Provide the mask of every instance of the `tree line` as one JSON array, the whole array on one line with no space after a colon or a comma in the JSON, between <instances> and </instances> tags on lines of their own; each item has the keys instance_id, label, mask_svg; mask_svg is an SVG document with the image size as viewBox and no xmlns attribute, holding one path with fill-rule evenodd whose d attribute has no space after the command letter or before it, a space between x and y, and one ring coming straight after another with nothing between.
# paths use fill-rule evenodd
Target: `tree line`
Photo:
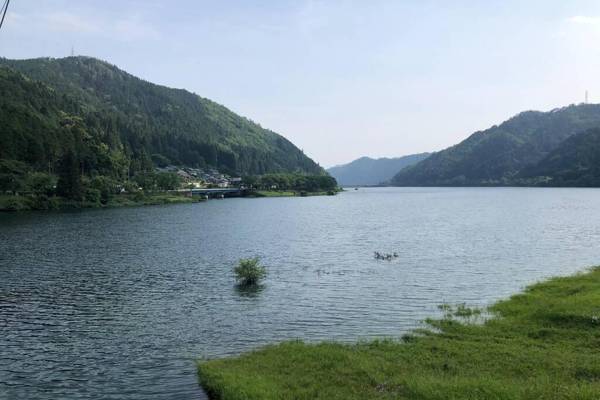
<instances>
[{"instance_id":1,"label":"tree line","mask_svg":"<svg viewBox=\"0 0 600 400\"><path fill-rule=\"evenodd\" d=\"M81 173L81 162L72 152L68 152L62 159L55 173L51 173L36 171L26 164L16 160L0 160L0 194L6 194L28 196L33 199L36 208L40 209L53 208L50 203L58 198L78 202L84 202L90 205L99 204L107 204L114 196L124 193L143 195L149 193L178 189L181 185L181 179L176 173L147 171L138 173L130 179L124 180L117 179L113 176L97 175L89 176Z\"/></svg>"},{"instance_id":2,"label":"tree line","mask_svg":"<svg viewBox=\"0 0 600 400\"><path fill-rule=\"evenodd\" d=\"M243 178L243 184L250 188L261 190L286 190L311 192L324 191L333 191L337 189L338 185L335 179L328 175L309 175L297 173L274 173L257 176L247 176Z\"/></svg>"}]
</instances>

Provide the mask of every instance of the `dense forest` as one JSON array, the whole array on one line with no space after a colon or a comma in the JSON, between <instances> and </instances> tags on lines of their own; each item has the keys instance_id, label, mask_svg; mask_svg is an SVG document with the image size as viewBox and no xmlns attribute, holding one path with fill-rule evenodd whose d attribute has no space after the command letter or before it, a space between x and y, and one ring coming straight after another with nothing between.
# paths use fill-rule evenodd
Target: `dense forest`
<instances>
[{"instance_id":1,"label":"dense forest","mask_svg":"<svg viewBox=\"0 0 600 400\"><path fill-rule=\"evenodd\" d=\"M554 175L547 176L533 175L535 171L541 173L548 170L541 168L536 170L536 166L556 151L561 152L561 147L573 145L568 139L581 132L600 126L600 105L590 104L580 104L557 109L547 112L524 112L499 125L473 134L461 143L439 152L433 154L426 159L401 171L391 180L391 184L399 186L445 186L550 185L561 186L565 184L564 180L556 179ZM568 168L576 168L577 161L565 156L556 162L570 163Z\"/></svg>"},{"instance_id":2,"label":"dense forest","mask_svg":"<svg viewBox=\"0 0 600 400\"><path fill-rule=\"evenodd\" d=\"M531 183L538 185L557 186L600 187L600 128L595 128L574 135L565 140L561 145L538 163L523 170L517 176L524 184Z\"/></svg>"},{"instance_id":3,"label":"dense forest","mask_svg":"<svg viewBox=\"0 0 600 400\"><path fill-rule=\"evenodd\" d=\"M379 185L388 181L398 172L404 168L414 164L428 157L430 153L421 153L394 158L381 158L375 159L368 157L362 157L347 164L335 166L327 169L327 172L334 177L341 186L358 186Z\"/></svg>"},{"instance_id":4,"label":"dense forest","mask_svg":"<svg viewBox=\"0 0 600 400\"><path fill-rule=\"evenodd\" d=\"M292 173L312 175L326 175L325 171L285 138L235 114L222 106L184 90L167 88L141 80L105 62L90 57L69 57L61 59L0 60L0 188L3 192L36 191L43 179L46 187L56 187L56 194L80 200L95 181L109 182L113 190L122 190L126 184L139 181L139 176L151 176L155 166L176 165L215 169L233 175L258 175L268 173ZM159 176L153 182L154 188L173 179Z\"/></svg>"},{"instance_id":5,"label":"dense forest","mask_svg":"<svg viewBox=\"0 0 600 400\"><path fill-rule=\"evenodd\" d=\"M49 96L60 100L52 111L62 111L67 115L81 117L80 124L93 138L97 138L112 149L118 148L131 164L133 170L146 167L154 158L178 165L215 167L226 172L241 174L259 174L271 172L293 172L322 173L322 169L285 138L235 114L222 106L184 90L167 88L141 80L105 62L90 57L68 57L63 59L0 60L2 64L25 75L20 78L6 71L1 84L5 85L9 74L13 81L27 79L27 82L13 82L13 86L29 87L36 86L36 91L3 98L2 110L27 106L44 124L61 122L54 119L47 121L44 114L48 107L43 105ZM53 134L38 130L34 137L21 133L21 129L35 128L25 124L12 126L10 130L2 127L2 144L8 148L1 156L39 164L53 160L43 156L42 145L50 144L55 148L64 148L63 143ZM15 146L27 145L26 150L16 152ZM37 96L44 97L39 102Z\"/></svg>"}]
</instances>

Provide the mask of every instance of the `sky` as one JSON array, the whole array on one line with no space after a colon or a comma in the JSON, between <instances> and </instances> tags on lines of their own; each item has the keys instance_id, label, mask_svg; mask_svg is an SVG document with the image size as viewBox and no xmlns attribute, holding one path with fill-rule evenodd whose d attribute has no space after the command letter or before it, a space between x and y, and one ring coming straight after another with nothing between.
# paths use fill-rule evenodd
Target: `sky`
<instances>
[{"instance_id":1,"label":"sky","mask_svg":"<svg viewBox=\"0 0 600 400\"><path fill-rule=\"evenodd\" d=\"M238 1L12 0L0 37L0 56L8 58L64 57L72 53L100 58L150 82L186 89L223 104L235 112L287 137L325 168L364 156L389 157L443 149L464 139L473 132L497 124L524 110L547 110L583 101L587 89L590 102L600 102L600 0L461 1L457 0L324 1L308 0Z\"/></svg>"}]
</instances>

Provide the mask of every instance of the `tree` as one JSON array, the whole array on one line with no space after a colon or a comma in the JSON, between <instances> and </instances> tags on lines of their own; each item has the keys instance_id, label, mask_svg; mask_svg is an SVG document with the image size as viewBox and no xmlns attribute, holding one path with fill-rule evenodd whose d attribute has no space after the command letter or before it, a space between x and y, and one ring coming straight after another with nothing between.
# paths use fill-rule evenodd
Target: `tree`
<instances>
[{"instance_id":1,"label":"tree","mask_svg":"<svg viewBox=\"0 0 600 400\"><path fill-rule=\"evenodd\" d=\"M97 190L99 193L99 201L105 205L117 192L117 183L113 180L105 176L97 176L92 178L89 184L90 188Z\"/></svg>"},{"instance_id":2,"label":"tree","mask_svg":"<svg viewBox=\"0 0 600 400\"><path fill-rule=\"evenodd\" d=\"M141 188L145 191L152 191L156 189L156 174L152 172L143 172L135 175L134 180L140 188Z\"/></svg>"},{"instance_id":3,"label":"tree","mask_svg":"<svg viewBox=\"0 0 600 400\"><path fill-rule=\"evenodd\" d=\"M80 163L77 157L72 151L68 151L63 157L60 164L59 173L59 178L57 184L57 194L63 197L74 200L82 200L84 192L80 171Z\"/></svg>"},{"instance_id":4,"label":"tree","mask_svg":"<svg viewBox=\"0 0 600 400\"><path fill-rule=\"evenodd\" d=\"M154 163L159 167L166 167L171 164L171 160L170 160L166 157L160 154L152 154L151 158Z\"/></svg>"},{"instance_id":5,"label":"tree","mask_svg":"<svg viewBox=\"0 0 600 400\"><path fill-rule=\"evenodd\" d=\"M244 176L242 179L242 184L250 188L255 187L259 182L259 181L258 177L251 175L247 176Z\"/></svg>"},{"instance_id":6,"label":"tree","mask_svg":"<svg viewBox=\"0 0 600 400\"><path fill-rule=\"evenodd\" d=\"M0 160L0 192L8 192L17 193L26 189L25 180L25 175L29 172L29 168L25 163L15 160Z\"/></svg>"},{"instance_id":7,"label":"tree","mask_svg":"<svg viewBox=\"0 0 600 400\"><path fill-rule=\"evenodd\" d=\"M28 175L26 181L26 185L29 191L33 192L36 195L41 195L50 196L54 193L56 185L56 179L54 176L41 172L35 172Z\"/></svg>"},{"instance_id":8,"label":"tree","mask_svg":"<svg viewBox=\"0 0 600 400\"><path fill-rule=\"evenodd\" d=\"M156 174L156 186L161 190L171 190L175 189L179 187L181 183L181 178L177 174L168 172L170 173L160 173Z\"/></svg>"}]
</instances>

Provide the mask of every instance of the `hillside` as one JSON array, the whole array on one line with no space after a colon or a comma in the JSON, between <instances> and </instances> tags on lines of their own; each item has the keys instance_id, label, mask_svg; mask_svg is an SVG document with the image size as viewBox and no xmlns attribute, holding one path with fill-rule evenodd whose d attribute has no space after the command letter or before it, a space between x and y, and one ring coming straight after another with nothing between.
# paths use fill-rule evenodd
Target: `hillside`
<instances>
[{"instance_id":1,"label":"hillside","mask_svg":"<svg viewBox=\"0 0 600 400\"><path fill-rule=\"evenodd\" d=\"M39 169L47 169L57 162L58 158L65 149L73 145L76 140L73 136L72 120L70 116L83 113L77 103L59 94L45 85L27 78L22 75L4 67L0 67L0 159L17 160ZM105 142L109 142L111 138L103 138ZM100 136L95 134L95 139Z\"/></svg>"},{"instance_id":2,"label":"hillside","mask_svg":"<svg viewBox=\"0 0 600 400\"><path fill-rule=\"evenodd\" d=\"M430 153L423 153L394 158L381 158L375 159L367 157L362 157L347 164L337 166L327 169L327 172L335 178L340 185L345 186L360 186L377 185L390 180L396 173L406 167L414 164L428 157Z\"/></svg>"},{"instance_id":3,"label":"hillside","mask_svg":"<svg viewBox=\"0 0 600 400\"><path fill-rule=\"evenodd\" d=\"M576 134L568 138L556 149L538 163L521 171L518 176L525 183L533 183L550 186L577 186L582 187L591 186L596 187L600 186L600 127Z\"/></svg>"},{"instance_id":4,"label":"hillside","mask_svg":"<svg viewBox=\"0 0 600 400\"><path fill-rule=\"evenodd\" d=\"M579 132L596 127L600 127L600 105L582 104L573 105L548 112L529 111L521 113L501 124L473 134L457 145L433 154L418 164L400 171L392 180L392 184L400 186L458 186L481 185L504 185L515 184L519 172L536 164L546 157L566 139Z\"/></svg>"},{"instance_id":5,"label":"hillside","mask_svg":"<svg viewBox=\"0 0 600 400\"><path fill-rule=\"evenodd\" d=\"M223 106L184 90L167 88L141 80L105 62L89 57L69 57L60 59L1 60L2 70L0 89L5 94L0 101L0 119L3 123L0 133L0 158L22 161L37 169L53 169L58 161L68 149L90 159L101 158L99 151L110 153L124 164L130 175L158 164L170 164L200 167L213 167L228 173L244 175L283 172L322 174L324 170L285 138L235 114ZM72 128L74 117L85 140L75 144L64 131ZM88 146L90 140L95 146Z\"/></svg>"}]
</instances>

